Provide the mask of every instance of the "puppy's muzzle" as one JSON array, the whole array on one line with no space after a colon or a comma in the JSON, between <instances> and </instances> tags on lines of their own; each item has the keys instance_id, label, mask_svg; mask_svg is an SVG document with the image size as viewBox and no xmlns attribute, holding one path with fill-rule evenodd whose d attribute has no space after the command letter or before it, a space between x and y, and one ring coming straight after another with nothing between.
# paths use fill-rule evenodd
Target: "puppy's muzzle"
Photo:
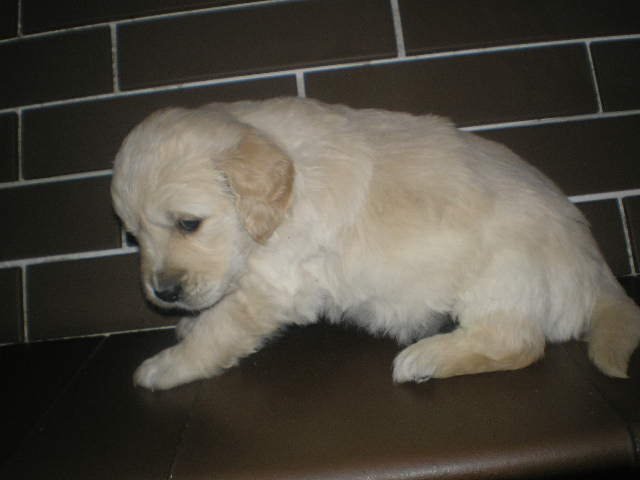
<instances>
[{"instance_id":1,"label":"puppy's muzzle","mask_svg":"<svg viewBox=\"0 0 640 480\"><path fill-rule=\"evenodd\" d=\"M175 303L181 300L183 292L181 285L177 284L168 288L159 290L154 288L153 292L156 297L161 300L168 303Z\"/></svg>"},{"instance_id":2,"label":"puppy's muzzle","mask_svg":"<svg viewBox=\"0 0 640 480\"><path fill-rule=\"evenodd\" d=\"M152 289L154 296L160 300L167 303L175 303L183 299L184 291L180 280L172 276L168 277L163 275L158 275L155 279Z\"/></svg>"}]
</instances>

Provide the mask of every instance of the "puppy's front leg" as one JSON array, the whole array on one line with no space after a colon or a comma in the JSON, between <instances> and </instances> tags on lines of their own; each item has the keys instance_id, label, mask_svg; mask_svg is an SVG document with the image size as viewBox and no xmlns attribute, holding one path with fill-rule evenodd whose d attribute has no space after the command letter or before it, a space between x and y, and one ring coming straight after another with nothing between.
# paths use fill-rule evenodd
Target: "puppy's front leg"
<instances>
[{"instance_id":1,"label":"puppy's front leg","mask_svg":"<svg viewBox=\"0 0 640 480\"><path fill-rule=\"evenodd\" d=\"M240 359L256 351L264 341L283 324L283 315L279 315L276 309L268 308L257 299L250 299L238 292L226 297L213 308L202 313L181 342L144 361L134 373L134 383L152 390L167 389L195 380L211 377L232 366Z\"/></svg>"},{"instance_id":2,"label":"puppy's front leg","mask_svg":"<svg viewBox=\"0 0 640 480\"><path fill-rule=\"evenodd\" d=\"M178 323L175 328L176 336L179 342L186 338L193 328L198 321L198 317L183 317Z\"/></svg>"}]
</instances>

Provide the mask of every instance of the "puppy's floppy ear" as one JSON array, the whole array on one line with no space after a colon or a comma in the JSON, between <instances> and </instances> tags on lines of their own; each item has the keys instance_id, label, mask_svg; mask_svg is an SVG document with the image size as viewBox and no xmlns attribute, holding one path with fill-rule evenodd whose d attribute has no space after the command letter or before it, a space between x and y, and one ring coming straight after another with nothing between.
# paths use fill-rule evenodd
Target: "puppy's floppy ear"
<instances>
[{"instance_id":1,"label":"puppy's floppy ear","mask_svg":"<svg viewBox=\"0 0 640 480\"><path fill-rule=\"evenodd\" d=\"M221 165L221 169L225 174L236 197L236 208L247 231L256 242L264 244L281 222L290 203L294 177L294 167L289 157L278 147L254 131L247 131L232 154Z\"/></svg>"}]
</instances>

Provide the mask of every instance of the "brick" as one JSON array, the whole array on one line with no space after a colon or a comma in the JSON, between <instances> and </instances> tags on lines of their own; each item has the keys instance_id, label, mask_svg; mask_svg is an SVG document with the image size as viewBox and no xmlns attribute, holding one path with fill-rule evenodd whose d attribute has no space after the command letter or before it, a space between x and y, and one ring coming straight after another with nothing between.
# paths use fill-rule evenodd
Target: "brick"
<instances>
[{"instance_id":1,"label":"brick","mask_svg":"<svg viewBox=\"0 0 640 480\"><path fill-rule=\"evenodd\" d=\"M2 205L3 232L0 238L0 260L7 260L120 247L120 228L112 210L109 190L110 176L88 179L0 189L0 205Z\"/></svg>"},{"instance_id":2,"label":"brick","mask_svg":"<svg viewBox=\"0 0 640 480\"><path fill-rule=\"evenodd\" d=\"M523 0L435 0L399 0L406 50L410 54L509 44L633 33L640 31L640 17L637 13L637 3L633 0L538 0L534 2Z\"/></svg>"},{"instance_id":3,"label":"brick","mask_svg":"<svg viewBox=\"0 0 640 480\"><path fill-rule=\"evenodd\" d=\"M22 339L22 302L21 271L17 268L10 268L8 269L0 269L0 343L11 343L16 342Z\"/></svg>"},{"instance_id":4,"label":"brick","mask_svg":"<svg viewBox=\"0 0 640 480\"><path fill-rule=\"evenodd\" d=\"M586 217L590 224L592 232L597 242L604 257L614 274L618 276L628 275L630 272L630 266L627 254L626 243L623 224L620 215L618 206L616 200L608 200L604 201L594 201L577 203L576 205Z\"/></svg>"},{"instance_id":5,"label":"brick","mask_svg":"<svg viewBox=\"0 0 640 480\"><path fill-rule=\"evenodd\" d=\"M313 0L304 2L289 2L261 5L252 8L234 9L198 15L192 15L123 25L118 28L119 66L121 86L126 89L163 84L294 68L298 67L377 58L395 55L396 49L390 8L386 0Z\"/></svg>"},{"instance_id":6,"label":"brick","mask_svg":"<svg viewBox=\"0 0 640 480\"><path fill-rule=\"evenodd\" d=\"M502 142L540 169L556 182L569 195L577 195L637 188L639 183L638 168L638 159L640 155L640 143L636 140L640 129L640 116L624 117L513 128L480 132L482 136Z\"/></svg>"},{"instance_id":7,"label":"brick","mask_svg":"<svg viewBox=\"0 0 640 480\"><path fill-rule=\"evenodd\" d=\"M586 52L582 46L565 46L554 48L537 48L471 56L465 56L331 70L306 75L306 95L333 103L343 103L356 107L372 107L411 112L416 114L433 113L450 117L459 125L468 125L593 112L597 109Z\"/></svg>"},{"instance_id":8,"label":"brick","mask_svg":"<svg viewBox=\"0 0 640 480\"><path fill-rule=\"evenodd\" d=\"M0 4L0 38L10 38L16 36L17 32L18 18L17 20L18 12L18 0L3 0Z\"/></svg>"},{"instance_id":9,"label":"brick","mask_svg":"<svg viewBox=\"0 0 640 480\"><path fill-rule=\"evenodd\" d=\"M160 314L150 308L143 298L139 278L138 256L133 254L83 260L49 263L28 267L27 274L30 334L33 339L45 339L72 336L77 336L172 325L177 321L175 317Z\"/></svg>"},{"instance_id":10,"label":"brick","mask_svg":"<svg viewBox=\"0 0 640 480\"><path fill-rule=\"evenodd\" d=\"M4 108L102 93L112 91L112 66L110 33L107 27L69 32L38 37L21 39L0 45L0 64L5 69L0 78L0 108Z\"/></svg>"},{"instance_id":11,"label":"brick","mask_svg":"<svg viewBox=\"0 0 640 480\"><path fill-rule=\"evenodd\" d=\"M6 182L18 179L17 139L17 115L10 113L8 114L0 115L0 182Z\"/></svg>"},{"instance_id":12,"label":"brick","mask_svg":"<svg viewBox=\"0 0 640 480\"><path fill-rule=\"evenodd\" d=\"M179 11L186 11L214 6L220 6L241 3L248 3L253 0L119 0L78 2L77 0L59 0L55 2L43 2L39 0L22 0L22 12L23 30L27 33L38 32L67 27L77 26L152 15L164 14Z\"/></svg>"},{"instance_id":13,"label":"brick","mask_svg":"<svg viewBox=\"0 0 640 480\"><path fill-rule=\"evenodd\" d=\"M632 41L610 42L595 43L591 45L593 59L603 107L605 111L627 110L640 108L640 40Z\"/></svg>"},{"instance_id":14,"label":"brick","mask_svg":"<svg viewBox=\"0 0 640 480\"><path fill-rule=\"evenodd\" d=\"M23 114L23 174L25 178L35 178L111 168L114 157L122 141L131 128L154 110L171 106L192 107L214 101L229 101L243 99L256 99L282 95L296 95L296 85L294 76L284 76L270 79L232 83L222 85L114 98L110 99L77 103L41 109L26 110Z\"/></svg>"}]
</instances>

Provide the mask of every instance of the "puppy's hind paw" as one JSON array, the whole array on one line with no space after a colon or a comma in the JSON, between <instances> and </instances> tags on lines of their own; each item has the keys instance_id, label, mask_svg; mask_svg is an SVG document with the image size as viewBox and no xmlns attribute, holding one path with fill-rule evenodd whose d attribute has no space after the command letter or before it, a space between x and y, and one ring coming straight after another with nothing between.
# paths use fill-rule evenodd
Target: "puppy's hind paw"
<instances>
[{"instance_id":1,"label":"puppy's hind paw","mask_svg":"<svg viewBox=\"0 0 640 480\"><path fill-rule=\"evenodd\" d=\"M134 384L152 390L162 390L169 389L182 384L206 377L207 376L203 370L196 367L188 362L182 351L181 344L167 349L152 357L144 361L136 370L133 377Z\"/></svg>"},{"instance_id":2,"label":"puppy's hind paw","mask_svg":"<svg viewBox=\"0 0 640 480\"><path fill-rule=\"evenodd\" d=\"M422 383L428 381L435 375L436 366L427 362L421 357L418 351L408 348L399 353L395 359L393 365L393 378L394 382L399 383L411 382Z\"/></svg>"}]
</instances>

